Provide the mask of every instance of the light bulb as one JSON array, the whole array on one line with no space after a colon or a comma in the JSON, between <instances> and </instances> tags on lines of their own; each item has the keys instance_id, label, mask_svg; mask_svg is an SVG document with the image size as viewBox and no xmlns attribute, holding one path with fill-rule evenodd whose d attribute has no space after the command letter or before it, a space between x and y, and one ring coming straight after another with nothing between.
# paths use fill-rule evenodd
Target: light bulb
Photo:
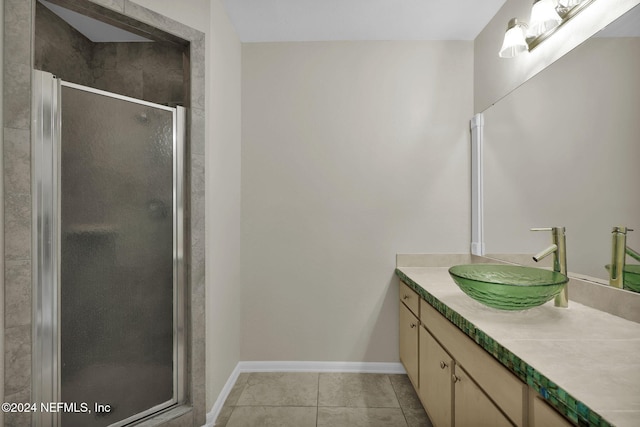
<instances>
[{"instance_id":1,"label":"light bulb","mask_svg":"<svg viewBox=\"0 0 640 427\"><path fill-rule=\"evenodd\" d=\"M519 23L515 17L509 21L502 46L499 52L499 56L503 58L511 58L516 56L523 52L528 50L528 46L526 42L522 24Z\"/></svg>"},{"instance_id":2,"label":"light bulb","mask_svg":"<svg viewBox=\"0 0 640 427\"><path fill-rule=\"evenodd\" d=\"M527 36L532 37L537 37L546 32L558 26L562 22L562 18L558 14L555 9L555 2L552 0L536 0L533 5L531 15Z\"/></svg>"}]
</instances>

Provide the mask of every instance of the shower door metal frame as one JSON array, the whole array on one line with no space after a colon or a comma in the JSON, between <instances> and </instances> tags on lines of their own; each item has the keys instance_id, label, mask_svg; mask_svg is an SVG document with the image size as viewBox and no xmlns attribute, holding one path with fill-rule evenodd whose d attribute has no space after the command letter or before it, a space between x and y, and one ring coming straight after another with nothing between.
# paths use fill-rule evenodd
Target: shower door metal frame
<instances>
[{"instance_id":1,"label":"shower door metal frame","mask_svg":"<svg viewBox=\"0 0 640 427\"><path fill-rule=\"evenodd\" d=\"M186 109L180 106L173 108L64 81L47 72L33 70L32 161L32 241L34 289L33 301L32 358L32 401L39 406L32 414L32 426L56 427L61 425L60 413L49 413L40 411L40 403L61 402L60 290L61 282L61 246L60 242L61 226L60 186L61 180L61 118L62 87L68 87L171 112L173 116L173 264L173 394L172 399L115 423L109 427L121 426L147 417L185 402L187 381L186 358L186 300L184 206L184 194Z\"/></svg>"}]
</instances>

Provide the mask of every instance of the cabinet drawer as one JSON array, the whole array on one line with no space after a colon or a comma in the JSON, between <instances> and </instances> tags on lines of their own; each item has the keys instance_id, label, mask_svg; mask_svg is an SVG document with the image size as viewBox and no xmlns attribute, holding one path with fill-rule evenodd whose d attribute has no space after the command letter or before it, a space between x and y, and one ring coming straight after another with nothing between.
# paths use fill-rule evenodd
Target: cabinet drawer
<instances>
[{"instance_id":1,"label":"cabinet drawer","mask_svg":"<svg viewBox=\"0 0 640 427\"><path fill-rule=\"evenodd\" d=\"M399 296L401 301L417 316L419 316L419 310L420 298L418 294L412 289L404 283L400 281L400 289Z\"/></svg>"},{"instance_id":2,"label":"cabinet drawer","mask_svg":"<svg viewBox=\"0 0 640 427\"><path fill-rule=\"evenodd\" d=\"M524 410L527 390L526 385L510 372L495 359L425 301L423 299L420 305L421 321L432 334L477 383L481 386L484 391L517 426L522 426L526 424Z\"/></svg>"}]
</instances>

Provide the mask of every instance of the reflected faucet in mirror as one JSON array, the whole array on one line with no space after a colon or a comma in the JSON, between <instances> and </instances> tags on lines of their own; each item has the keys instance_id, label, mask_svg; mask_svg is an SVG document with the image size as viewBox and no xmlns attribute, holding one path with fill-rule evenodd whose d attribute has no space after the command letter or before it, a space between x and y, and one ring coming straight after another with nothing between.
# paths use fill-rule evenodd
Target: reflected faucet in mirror
<instances>
[{"instance_id":1,"label":"reflected faucet in mirror","mask_svg":"<svg viewBox=\"0 0 640 427\"><path fill-rule=\"evenodd\" d=\"M619 288L625 288L625 263L626 255L628 255L639 261L640 261L640 254L626 245L626 241L627 233L634 230L630 228L622 226L617 226L612 228L612 255L611 264L609 268L610 279L609 282L611 286Z\"/></svg>"},{"instance_id":2,"label":"reflected faucet in mirror","mask_svg":"<svg viewBox=\"0 0 640 427\"><path fill-rule=\"evenodd\" d=\"M532 257L534 261L538 262L551 254L554 254L553 270L567 276L566 247L565 227L548 227L546 228L532 228L531 231L551 231L552 235L552 244L548 247ZM557 307L568 308L568 282L559 294L555 297L554 304Z\"/></svg>"}]
</instances>

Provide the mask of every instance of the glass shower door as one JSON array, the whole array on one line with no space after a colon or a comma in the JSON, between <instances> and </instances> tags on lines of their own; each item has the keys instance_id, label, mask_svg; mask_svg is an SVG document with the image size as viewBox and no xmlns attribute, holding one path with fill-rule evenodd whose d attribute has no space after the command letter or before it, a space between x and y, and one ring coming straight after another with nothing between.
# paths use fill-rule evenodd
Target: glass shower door
<instances>
[{"instance_id":1,"label":"glass shower door","mask_svg":"<svg viewBox=\"0 0 640 427\"><path fill-rule=\"evenodd\" d=\"M59 164L57 176L57 214L52 215L58 227L57 245L58 269L57 275L58 323L52 330L58 337L58 361L52 361L53 389L52 399L69 404L51 424L65 427L123 425L176 404L181 399L179 382L182 376L181 299L181 236L180 145L176 125L177 113L175 109L103 92L61 81L58 98L60 116L59 139L56 147Z\"/></svg>"}]
</instances>

